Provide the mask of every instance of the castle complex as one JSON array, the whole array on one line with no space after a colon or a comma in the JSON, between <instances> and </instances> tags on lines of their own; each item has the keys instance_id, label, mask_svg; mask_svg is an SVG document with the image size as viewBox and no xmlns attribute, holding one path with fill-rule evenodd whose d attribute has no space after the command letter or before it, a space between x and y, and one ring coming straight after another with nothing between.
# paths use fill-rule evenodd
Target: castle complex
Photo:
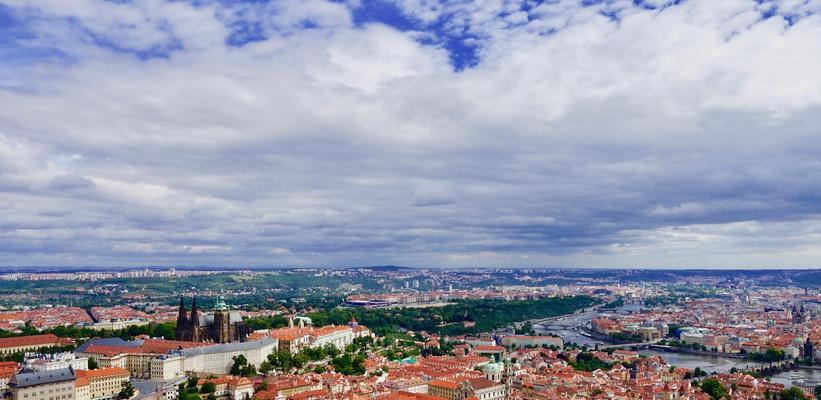
<instances>
[{"instance_id":1,"label":"castle complex","mask_svg":"<svg viewBox=\"0 0 821 400\"><path fill-rule=\"evenodd\" d=\"M184 300L181 296L176 331L177 340L197 342L204 342L225 343L245 340L250 330L243 322L238 312L231 312L222 295L219 295L213 312L200 314L196 302L196 298L193 299L190 316L185 307Z\"/></svg>"}]
</instances>

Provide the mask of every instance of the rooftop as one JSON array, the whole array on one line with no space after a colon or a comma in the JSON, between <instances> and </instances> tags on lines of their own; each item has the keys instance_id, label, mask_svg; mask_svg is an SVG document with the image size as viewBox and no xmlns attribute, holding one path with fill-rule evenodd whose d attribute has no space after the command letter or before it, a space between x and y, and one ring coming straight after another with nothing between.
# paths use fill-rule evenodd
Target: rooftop
<instances>
[{"instance_id":1,"label":"rooftop","mask_svg":"<svg viewBox=\"0 0 821 400\"><path fill-rule=\"evenodd\" d=\"M21 336L15 337L0 338L0 348L13 347L36 345L40 345L56 343L60 342L61 339L55 335L51 334L45 334L43 335Z\"/></svg>"},{"instance_id":2,"label":"rooftop","mask_svg":"<svg viewBox=\"0 0 821 400\"><path fill-rule=\"evenodd\" d=\"M256 349L271 345L276 345L277 341L276 339L262 339L255 341L242 342L219 344L207 346L191 348L182 350L182 354L187 357L208 354L213 354L236 351L242 351Z\"/></svg>"},{"instance_id":3,"label":"rooftop","mask_svg":"<svg viewBox=\"0 0 821 400\"><path fill-rule=\"evenodd\" d=\"M73 370L69 368L55 370L21 373L14 376L10 385L12 387L20 388L65 381L74 381L75 377Z\"/></svg>"}]
</instances>

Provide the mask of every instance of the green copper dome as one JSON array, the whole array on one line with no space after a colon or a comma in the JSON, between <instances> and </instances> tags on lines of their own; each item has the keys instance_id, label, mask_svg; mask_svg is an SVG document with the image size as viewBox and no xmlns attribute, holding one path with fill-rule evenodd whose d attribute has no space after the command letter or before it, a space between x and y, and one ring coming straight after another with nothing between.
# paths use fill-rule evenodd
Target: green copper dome
<instances>
[{"instance_id":1,"label":"green copper dome","mask_svg":"<svg viewBox=\"0 0 821 400\"><path fill-rule=\"evenodd\" d=\"M225 299L223 295L219 295L217 298L217 301L215 306L215 310L228 310L228 306L225 302Z\"/></svg>"}]
</instances>

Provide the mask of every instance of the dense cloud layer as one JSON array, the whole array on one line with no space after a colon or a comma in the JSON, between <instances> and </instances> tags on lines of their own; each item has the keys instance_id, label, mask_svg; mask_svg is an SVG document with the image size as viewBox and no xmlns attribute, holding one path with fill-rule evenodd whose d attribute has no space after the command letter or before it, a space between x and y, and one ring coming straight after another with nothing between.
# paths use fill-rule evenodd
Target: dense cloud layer
<instances>
[{"instance_id":1,"label":"dense cloud layer","mask_svg":"<svg viewBox=\"0 0 821 400\"><path fill-rule=\"evenodd\" d=\"M273 2L160 1L0 0L0 249L0 265L353 265L394 263L427 266L811 266L821 260L821 1L690 0L686 1L517 1Z\"/></svg>"}]
</instances>

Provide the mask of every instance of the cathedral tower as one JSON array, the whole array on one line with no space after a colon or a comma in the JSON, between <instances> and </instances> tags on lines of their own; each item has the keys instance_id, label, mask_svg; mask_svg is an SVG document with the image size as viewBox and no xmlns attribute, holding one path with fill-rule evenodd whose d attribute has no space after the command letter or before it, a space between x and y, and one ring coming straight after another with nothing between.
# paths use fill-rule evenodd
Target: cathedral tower
<instances>
[{"instance_id":1,"label":"cathedral tower","mask_svg":"<svg viewBox=\"0 0 821 400\"><path fill-rule=\"evenodd\" d=\"M223 343L230 342L232 338L231 330L230 313L229 309L222 295L219 295L214 310L214 320L212 337L216 343Z\"/></svg>"}]
</instances>

